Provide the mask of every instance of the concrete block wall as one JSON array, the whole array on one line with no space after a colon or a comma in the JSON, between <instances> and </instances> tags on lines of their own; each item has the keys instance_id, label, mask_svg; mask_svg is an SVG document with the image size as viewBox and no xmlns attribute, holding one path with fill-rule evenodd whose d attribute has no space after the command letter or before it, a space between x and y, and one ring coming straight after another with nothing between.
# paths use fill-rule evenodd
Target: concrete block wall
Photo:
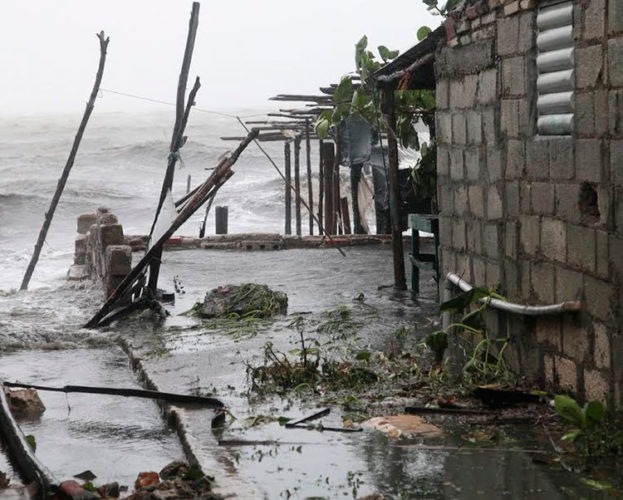
<instances>
[{"instance_id":1,"label":"concrete block wall","mask_svg":"<svg viewBox=\"0 0 623 500\"><path fill-rule=\"evenodd\" d=\"M97 212L84 214L78 216L77 227L78 234L75 241L74 265L69 273L70 279L91 278L101 280L105 288L106 296L110 295L130 271L132 262L132 251L130 246L124 244L123 226L118 223L117 217L105 208L99 208Z\"/></svg>"},{"instance_id":2,"label":"concrete block wall","mask_svg":"<svg viewBox=\"0 0 623 500\"><path fill-rule=\"evenodd\" d=\"M530 304L549 304L578 299L585 303L584 313L536 320L512 316L512 328L517 338L513 357L517 371L550 387L571 390L581 398L608 400L623 404L623 334L622 330L623 232L623 2L619 0L577 0L574 5L574 34L576 45L575 131L571 136L538 136L536 129L536 9L540 3L533 0L481 0L451 14L446 23L447 39L436 56L437 100L438 183L442 267L444 272L455 272L476 286L500 284L502 292L512 301Z\"/></svg>"}]
</instances>

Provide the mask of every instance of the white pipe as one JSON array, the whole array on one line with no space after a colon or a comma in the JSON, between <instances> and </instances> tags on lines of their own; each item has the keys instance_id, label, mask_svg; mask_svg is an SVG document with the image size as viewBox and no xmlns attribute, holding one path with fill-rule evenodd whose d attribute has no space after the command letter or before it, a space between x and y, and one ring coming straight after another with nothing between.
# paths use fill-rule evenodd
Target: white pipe
<instances>
[{"instance_id":1,"label":"white pipe","mask_svg":"<svg viewBox=\"0 0 623 500\"><path fill-rule=\"evenodd\" d=\"M576 312L583 309L583 305L581 301L568 301L557 304L541 306L531 306L512 303L501 300L488 297L480 300L486 302L492 307L496 309L515 314L531 316L540 316L560 314L567 312ZM451 283L455 285L465 292L470 291L473 287L454 273L448 273L446 277L446 284ZM447 300L445 294L445 287L444 290L444 300ZM444 328L445 326L445 317L444 319Z\"/></svg>"}]
</instances>

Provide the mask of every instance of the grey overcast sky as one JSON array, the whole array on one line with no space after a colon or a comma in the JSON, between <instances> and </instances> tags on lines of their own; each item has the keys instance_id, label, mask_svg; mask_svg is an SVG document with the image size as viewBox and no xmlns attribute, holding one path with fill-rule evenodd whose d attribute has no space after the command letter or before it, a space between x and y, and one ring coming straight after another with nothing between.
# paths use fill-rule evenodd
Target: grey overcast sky
<instances>
[{"instance_id":1,"label":"grey overcast sky","mask_svg":"<svg viewBox=\"0 0 623 500\"><path fill-rule=\"evenodd\" d=\"M83 109L94 79L99 52L95 33L103 29L111 38L102 88L173 101L186 38L192 0L0 0L0 115L75 112ZM416 43L416 31L421 25L438 26L440 19L429 14L420 0L317 0L304 3L290 0L203 0L201 4L199 27L190 78L199 75L203 83L196 104L201 107L221 110L268 106L267 97L282 92L317 92L318 86L336 81L354 66L354 43L366 33L372 47L383 45L403 51ZM153 110L153 105L105 93L95 106L100 111L130 111Z\"/></svg>"}]
</instances>

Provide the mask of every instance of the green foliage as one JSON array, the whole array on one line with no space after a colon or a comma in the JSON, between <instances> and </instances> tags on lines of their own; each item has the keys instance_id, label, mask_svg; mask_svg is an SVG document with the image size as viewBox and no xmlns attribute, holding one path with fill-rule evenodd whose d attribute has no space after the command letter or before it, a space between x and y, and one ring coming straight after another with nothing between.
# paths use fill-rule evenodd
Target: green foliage
<instances>
[{"instance_id":1,"label":"green foliage","mask_svg":"<svg viewBox=\"0 0 623 500\"><path fill-rule=\"evenodd\" d=\"M448 346L447 331L441 330L430 334L426 337L425 342L427 347L432 350L435 356L435 362L437 366L440 366L443 360L444 354Z\"/></svg>"},{"instance_id":2,"label":"green foliage","mask_svg":"<svg viewBox=\"0 0 623 500\"><path fill-rule=\"evenodd\" d=\"M447 16L447 14L460 4L464 0L448 0L444 3L440 4L439 0L421 0L433 14L438 15Z\"/></svg>"},{"instance_id":3,"label":"green foliage","mask_svg":"<svg viewBox=\"0 0 623 500\"><path fill-rule=\"evenodd\" d=\"M431 33L432 30L428 27L427 26L423 26L418 29L418 30L416 35L419 42L420 41L421 41L427 37L429 33Z\"/></svg>"},{"instance_id":4,"label":"green foliage","mask_svg":"<svg viewBox=\"0 0 623 500\"><path fill-rule=\"evenodd\" d=\"M37 445L36 442L34 435L30 434L25 436L26 441L34 453L35 452L36 452Z\"/></svg>"},{"instance_id":5,"label":"green foliage","mask_svg":"<svg viewBox=\"0 0 623 500\"><path fill-rule=\"evenodd\" d=\"M605 414L605 407L598 401L592 401L588 402L581 408L573 398L563 395L556 395L554 400L556 411L561 418L576 427L561 439L573 442L585 435L586 432L599 424L603 421Z\"/></svg>"}]
</instances>

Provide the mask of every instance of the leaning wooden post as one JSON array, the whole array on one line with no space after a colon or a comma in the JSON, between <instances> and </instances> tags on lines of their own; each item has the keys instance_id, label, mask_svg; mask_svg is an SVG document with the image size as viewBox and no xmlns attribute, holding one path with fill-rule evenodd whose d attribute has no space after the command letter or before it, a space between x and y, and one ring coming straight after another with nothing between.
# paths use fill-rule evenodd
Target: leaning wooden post
<instances>
[{"instance_id":1,"label":"leaning wooden post","mask_svg":"<svg viewBox=\"0 0 623 500\"><path fill-rule=\"evenodd\" d=\"M28 286L41 252L44 241L45 242L50 225L70 172L73 166L76 155L84 132L93 109L103 75L106 58L109 37L105 37L104 31L101 31L97 36L99 40L100 48L100 56L98 68L94 85L71 149L69 156L60 178L58 179L57 187L48 210L45 214L45 219L35 246L34 251L24 276L20 288L22 290L26 290Z\"/></svg>"},{"instance_id":2,"label":"leaning wooden post","mask_svg":"<svg viewBox=\"0 0 623 500\"><path fill-rule=\"evenodd\" d=\"M318 206L318 210L319 232L322 234L324 226L323 221L324 195L324 162L323 158L324 150L324 142L321 138L319 141L319 177Z\"/></svg>"},{"instance_id":3,"label":"leaning wooden post","mask_svg":"<svg viewBox=\"0 0 623 500\"><path fill-rule=\"evenodd\" d=\"M396 127L396 121L394 101L394 91L392 87L383 89L382 94L382 109L388 128L388 172L390 188L390 206L391 228L394 271L394 287L406 291L406 284L403 242L400 221L400 196L398 176L398 152L397 141L395 133Z\"/></svg>"},{"instance_id":4,"label":"leaning wooden post","mask_svg":"<svg viewBox=\"0 0 623 500\"><path fill-rule=\"evenodd\" d=\"M183 146L185 139L183 135L191 108L194 104L194 99L200 86L199 78L197 78L194 85L189 94L188 104L185 103L185 96L189 73L198 25L200 4L193 1L184 56L178 82L176 102L176 118L170 146L170 151L167 166L155 217L150 232L150 239L152 238L156 223L167 194L172 188L176 162L179 149ZM150 267L148 286L155 296L156 291L162 254L161 249L154 254Z\"/></svg>"},{"instance_id":5,"label":"leaning wooden post","mask_svg":"<svg viewBox=\"0 0 623 500\"><path fill-rule=\"evenodd\" d=\"M334 146L332 142L325 142L323 145L323 164L324 186L325 193L324 200L324 221L326 233L332 235L336 234L333 215L334 211L333 182L334 154Z\"/></svg>"},{"instance_id":6,"label":"leaning wooden post","mask_svg":"<svg viewBox=\"0 0 623 500\"><path fill-rule=\"evenodd\" d=\"M343 222L341 216L340 187L340 180L339 171L341 155L341 148L339 139L339 135L335 140L335 150L333 172L333 185L332 189L333 199L333 206L332 223L335 230L335 234L338 234L338 226L341 230L343 234ZM340 224L337 224L339 220Z\"/></svg>"},{"instance_id":7,"label":"leaning wooden post","mask_svg":"<svg viewBox=\"0 0 623 500\"><path fill-rule=\"evenodd\" d=\"M314 222L313 209L313 193L312 182L311 159L310 131L310 123L309 119L305 119L305 124L306 155L307 178L308 188L309 221L309 234L312 235L314 234L313 224Z\"/></svg>"},{"instance_id":8,"label":"leaning wooden post","mask_svg":"<svg viewBox=\"0 0 623 500\"><path fill-rule=\"evenodd\" d=\"M294 140L294 162L295 190L296 198L295 203L296 233L298 237L302 235L301 205L300 175L300 152L301 136L297 135Z\"/></svg>"},{"instance_id":9,"label":"leaning wooden post","mask_svg":"<svg viewBox=\"0 0 623 500\"><path fill-rule=\"evenodd\" d=\"M291 153L289 141L286 141L284 146L285 166L285 234L288 235L292 234L291 225L292 192L291 189Z\"/></svg>"}]
</instances>

